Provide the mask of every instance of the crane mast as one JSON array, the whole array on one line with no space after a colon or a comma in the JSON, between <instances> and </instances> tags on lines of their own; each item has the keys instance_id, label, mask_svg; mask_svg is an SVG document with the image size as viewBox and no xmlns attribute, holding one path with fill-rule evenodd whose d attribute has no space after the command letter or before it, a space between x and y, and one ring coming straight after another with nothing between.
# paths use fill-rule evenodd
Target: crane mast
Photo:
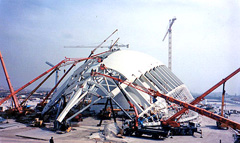
<instances>
[{"instance_id":1,"label":"crane mast","mask_svg":"<svg viewBox=\"0 0 240 143\"><path fill-rule=\"evenodd\" d=\"M162 41L164 41L168 33L169 38L168 47L169 47L168 50L168 67L171 71L172 69L172 29L171 28L173 24L176 19L177 18L173 18L169 20L169 27Z\"/></svg>"}]
</instances>

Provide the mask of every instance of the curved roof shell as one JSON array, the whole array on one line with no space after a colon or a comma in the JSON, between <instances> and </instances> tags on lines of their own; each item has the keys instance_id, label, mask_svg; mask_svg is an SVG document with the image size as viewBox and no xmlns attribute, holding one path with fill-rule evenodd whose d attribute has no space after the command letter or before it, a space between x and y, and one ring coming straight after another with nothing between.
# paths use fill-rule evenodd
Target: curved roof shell
<instances>
[{"instance_id":1,"label":"curved roof shell","mask_svg":"<svg viewBox=\"0 0 240 143\"><path fill-rule=\"evenodd\" d=\"M139 91L124 84L118 83L111 79L101 76L97 76L95 77L91 76L91 71L94 70L101 73L110 75L130 82L134 84L155 90L180 100L190 103L193 99L193 98L189 91L179 78L174 75L163 63L148 55L139 52L128 50L122 50L114 49L116 50L107 51L97 56L103 60L100 62L96 59L91 59L87 61L77 69L52 97L48 104L44 108L41 114L45 114L55 109L56 117L58 122L62 123L66 121L69 121L74 117L89 107L96 112L105 107L102 105L91 106L100 101L104 102L108 99L113 99L117 107L115 108L127 109L129 106L126 97L136 106L140 115L141 116L153 111L160 117L166 119L178 111L169 107L172 103L167 102L163 99L158 97L156 103L150 95ZM189 114L183 115L180 121L188 121L197 118L198 114L194 112L190 111ZM100 65L104 64L108 68L101 71ZM76 113L70 117L66 116L71 112ZM83 104L89 101L89 104ZM100 99L99 96L103 97Z\"/></svg>"},{"instance_id":2,"label":"curved roof shell","mask_svg":"<svg viewBox=\"0 0 240 143\"><path fill-rule=\"evenodd\" d=\"M113 53L106 58L103 62L106 66L107 67L115 70L121 73L131 82L132 82L137 78L150 69L151 69L159 65L163 65L163 63L152 57L146 54L140 52L128 50L123 50Z\"/></svg>"}]
</instances>

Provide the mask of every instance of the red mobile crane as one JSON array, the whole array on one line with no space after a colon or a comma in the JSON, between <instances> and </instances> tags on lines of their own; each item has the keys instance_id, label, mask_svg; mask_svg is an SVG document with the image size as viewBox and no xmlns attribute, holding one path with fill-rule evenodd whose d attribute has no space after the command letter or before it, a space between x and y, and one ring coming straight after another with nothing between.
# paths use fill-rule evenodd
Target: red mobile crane
<instances>
[{"instance_id":1,"label":"red mobile crane","mask_svg":"<svg viewBox=\"0 0 240 143\"><path fill-rule=\"evenodd\" d=\"M14 90L10 80L10 78L7 71L3 58L1 52L0 53L0 58L2 65L5 75L9 88L10 92L11 92L13 101L14 103L15 109L17 109L20 113L22 110L22 109L18 101L16 94L14 94Z\"/></svg>"},{"instance_id":2,"label":"red mobile crane","mask_svg":"<svg viewBox=\"0 0 240 143\"><path fill-rule=\"evenodd\" d=\"M90 55L86 58L66 58L60 62L59 63L43 73L26 84L24 85L20 88L15 91L13 89L11 84L10 79L6 70L6 68L0 51L0 57L7 81L11 92L8 96L1 100L0 101L0 105L10 98L12 97L14 101L15 107L20 112L21 112L23 103L25 103L28 99L42 84L51 76L53 72L51 73L33 90L27 98L26 100L24 100L20 105L16 97L16 94L31 84L51 71L58 68L63 64L70 61L73 61L72 66L68 71L68 72L64 74L64 75L54 88L55 90L58 85L70 70L74 67L76 63L83 61L87 61L88 59L92 59L97 58L100 63L101 59L98 56L102 54L110 51L117 42L119 39L119 37L111 47L110 45L110 49L107 51L93 55L95 51L113 35L119 30L117 28L113 33L106 38L103 42L92 50ZM51 91L41 103L42 106L44 103L52 93L53 92L51 89Z\"/></svg>"},{"instance_id":3,"label":"red mobile crane","mask_svg":"<svg viewBox=\"0 0 240 143\"><path fill-rule=\"evenodd\" d=\"M97 54L87 58L66 58L57 64L53 67L43 73L26 84L24 85L20 88L14 91L11 85L12 84L9 84L10 91L11 89L11 94L10 94L1 100L0 101L0 105L10 98L13 97L15 105L18 110L18 111L22 111L19 109L21 109L23 104L19 105L18 101L14 96L19 92L39 79L51 71L52 71L57 68L58 68L64 64L73 64L71 68L68 70L71 70L73 66L77 63L90 59L98 58L98 55L100 54ZM52 73L47 77L47 78L43 80L43 82L38 85L36 89L33 90L36 91L46 80ZM6 79L7 79L8 83L10 82L8 74L6 74L8 72L5 72ZM6 70L4 63L1 55L1 59L3 66L4 71ZM44 100L44 101L40 103L43 105L43 102L51 95L49 94ZM63 79L68 72L62 77ZM66 63L68 62L74 62L72 63ZM25 100L22 102L26 102L26 100ZM56 87L55 85L54 90ZM61 81L62 80L58 81L61 82ZM29 98L28 96L27 100Z\"/></svg>"},{"instance_id":4,"label":"red mobile crane","mask_svg":"<svg viewBox=\"0 0 240 143\"><path fill-rule=\"evenodd\" d=\"M225 82L240 71L240 67L226 78L221 81L212 88L199 97L190 104L176 99L168 96L164 94L159 93L158 91L154 91L153 89L147 89L147 88L132 84L131 82L125 81L121 79L116 78L111 76L99 73L99 72L94 71L93 70L91 75L94 76L99 75L107 77L117 81L125 84L131 87L148 94L156 98L157 97L159 97L164 98L164 99L179 105L184 107L185 108L181 110L185 110L184 112L182 111L180 113L178 112L179 115L175 116L177 117L183 113L188 109L192 110L199 113L200 114L215 120L221 123L225 124L230 127L234 129L240 130L240 123L230 120L219 115L213 113L204 109L198 108L193 105L201 101L203 98L204 97L223 83ZM135 135L138 131L138 125L136 122L138 122L138 121L136 116L135 124L134 123L135 127L132 129L135 131ZM166 125L171 125L169 121L163 121L162 124L164 128L165 126ZM104 65L102 69L106 69L106 67ZM165 130L170 130L168 129L167 129Z\"/></svg>"},{"instance_id":5,"label":"red mobile crane","mask_svg":"<svg viewBox=\"0 0 240 143\"><path fill-rule=\"evenodd\" d=\"M238 73L239 71L240 73L240 68L239 68L236 70L228 76L227 77L223 79L219 82L204 93L200 96L195 99L195 100L190 103L191 105L195 105L197 104L205 98L203 97L205 97L214 90L223 84L228 80ZM172 123L174 124L174 121L176 123L175 120L176 118L182 114L187 110L188 110L188 108L184 108L178 112L171 117L166 121L168 124ZM179 124L176 124L175 123L175 125L179 126Z\"/></svg>"}]
</instances>

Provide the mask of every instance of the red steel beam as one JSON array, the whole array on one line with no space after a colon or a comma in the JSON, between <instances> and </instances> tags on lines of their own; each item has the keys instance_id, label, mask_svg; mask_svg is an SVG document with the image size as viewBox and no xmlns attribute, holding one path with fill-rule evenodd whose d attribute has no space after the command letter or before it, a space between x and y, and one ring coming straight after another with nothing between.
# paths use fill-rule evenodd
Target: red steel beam
<instances>
[{"instance_id":1,"label":"red steel beam","mask_svg":"<svg viewBox=\"0 0 240 143\"><path fill-rule=\"evenodd\" d=\"M43 100L40 104L42 107L44 104L44 103L53 92L64 78L69 72L76 64L75 62L62 77L54 87L53 89L52 87L52 89L49 93Z\"/></svg>"},{"instance_id":2,"label":"red steel beam","mask_svg":"<svg viewBox=\"0 0 240 143\"><path fill-rule=\"evenodd\" d=\"M0 101L0 105L10 98L14 95L17 94L17 93L25 88L36 81L40 78L48 73L54 69L61 65L61 64L66 62L66 60L63 60L56 65L43 73L26 84L20 88L18 89L14 92L10 94L6 97Z\"/></svg>"},{"instance_id":3,"label":"red steel beam","mask_svg":"<svg viewBox=\"0 0 240 143\"><path fill-rule=\"evenodd\" d=\"M30 97L31 96L32 96L35 91L49 78L56 70L58 68L55 68L42 82L34 89L24 101L22 101L20 105L23 106L23 105Z\"/></svg>"},{"instance_id":4,"label":"red steel beam","mask_svg":"<svg viewBox=\"0 0 240 143\"><path fill-rule=\"evenodd\" d=\"M94 59L92 58L97 57L97 55L95 55L89 58L66 58L53 67L43 73L26 84L20 88L18 89L14 92L10 94L6 97L0 101L0 105L10 98L15 94L17 94L17 93L25 88L36 81L40 78L42 77L54 69L60 66L60 65L69 61L75 61L76 63L79 62L89 59Z\"/></svg>"},{"instance_id":5,"label":"red steel beam","mask_svg":"<svg viewBox=\"0 0 240 143\"><path fill-rule=\"evenodd\" d=\"M158 96L164 98L164 99L179 105L184 107L184 108L192 110L199 113L200 114L215 120L228 125L230 127L234 129L236 129L240 130L240 124L236 122L223 117L219 115L213 113L204 109L196 107L194 105L187 103L184 102L173 98L166 95L162 94L158 92L154 92L156 93L153 95Z\"/></svg>"},{"instance_id":6,"label":"red steel beam","mask_svg":"<svg viewBox=\"0 0 240 143\"><path fill-rule=\"evenodd\" d=\"M204 109L199 108L194 106L194 105L187 103L184 102L176 99L172 97L170 97L164 94L159 93L158 91L154 91L153 89L147 89L144 87L139 86L123 80L113 77L103 74L93 71L92 71L91 75L93 76L97 75L101 75L107 77L125 84L136 89L146 93L154 97L158 97L157 96L174 103L184 107L184 109L189 109L199 113L200 114L215 120L219 122L223 123L234 129L239 129L240 131L240 124L236 122L223 117L219 115L213 113ZM240 68L227 77L217 84L220 84L220 86L223 81L223 83L225 82L240 71ZM217 87L216 85L213 87Z\"/></svg>"},{"instance_id":7,"label":"red steel beam","mask_svg":"<svg viewBox=\"0 0 240 143\"><path fill-rule=\"evenodd\" d=\"M12 94L13 94L12 98L14 102L15 107L20 113L22 109L21 108L19 104L18 100L16 96L17 95L12 93L14 93L14 90L10 80L10 78L7 71L3 58L2 53L1 55L1 50L0 53L0 58L2 65L5 75L9 88L9 89L11 93Z\"/></svg>"},{"instance_id":8,"label":"red steel beam","mask_svg":"<svg viewBox=\"0 0 240 143\"><path fill-rule=\"evenodd\" d=\"M195 100L190 103L190 104L194 105L199 103L199 102L203 100L203 98L213 91L214 90L220 86L235 75L239 72L240 72L240 68L239 68L236 70L228 76L227 77L223 79L215 85L200 96L195 99ZM183 114L187 109L188 111L188 108L184 108L178 112L171 117L167 120L166 121L166 122L170 122L175 120L175 117L176 119L179 115Z\"/></svg>"},{"instance_id":9,"label":"red steel beam","mask_svg":"<svg viewBox=\"0 0 240 143\"><path fill-rule=\"evenodd\" d=\"M42 77L54 69L60 66L60 65L69 61L74 61L76 63L86 60L91 59L97 58L98 56L99 55L109 52L110 50L97 54L90 56L92 57L84 58L66 58L53 67L43 73L26 84L12 93L10 94L6 97L0 101L0 105L10 98L16 94L20 91L27 87L28 86L36 81L40 78Z\"/></svg>"}]
</instances>

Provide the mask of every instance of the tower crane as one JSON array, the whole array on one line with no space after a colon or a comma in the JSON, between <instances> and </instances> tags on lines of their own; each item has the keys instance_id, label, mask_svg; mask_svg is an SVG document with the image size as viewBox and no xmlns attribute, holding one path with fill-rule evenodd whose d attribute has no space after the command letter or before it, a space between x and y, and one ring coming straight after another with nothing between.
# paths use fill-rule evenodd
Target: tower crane
<instances>
[{"instance_id":1,"label":"tower crane","mask_svg":"<svg viewBox=\"0 0 240 143\"><path fill-rule=\"evenodd\" d=\"M172 26L174 22L176 19L177 18L173 18L169 20L169 26L167 31L162 41L164 41L167 35L169 36L169 40L168 45L169 49L168 50L168 67L171 71L172 69Z\"/></svg>"},{"instance_id":2,"label":"tower crane","mask_svg":"<svg viewBox=\"0 0 240 143\"><path fill-rule=\"evenodd\" d=\"M98 46L64 46L64 48L95 48ZM116 44L112 46L114 47L124 47L129 48L129 44L123 45L125 44ZM101 46L98 48L110 48L111 46Z\"/></svg>"},{"instance_id":3,"label":"tower crane","mask_svg":"<svg viewBox=\"0 0 240 143\"><path fill-rule=\"evenodd\" d=\"M111 46L102 46L108 39L118 31L118 29L116 29L113 33L108 36L104 41L97 46L64 46L64 48L95 48L91 51L91 55L90 53L89 57L99 48L107 48L111 49L111 48L116 46L117 47L124 47L129 48L129 44L125 45L121 44L122 45L117 44L117 41L120 39L118 38L113 45L112 43Z\"/></svg>"}]
</instances>

